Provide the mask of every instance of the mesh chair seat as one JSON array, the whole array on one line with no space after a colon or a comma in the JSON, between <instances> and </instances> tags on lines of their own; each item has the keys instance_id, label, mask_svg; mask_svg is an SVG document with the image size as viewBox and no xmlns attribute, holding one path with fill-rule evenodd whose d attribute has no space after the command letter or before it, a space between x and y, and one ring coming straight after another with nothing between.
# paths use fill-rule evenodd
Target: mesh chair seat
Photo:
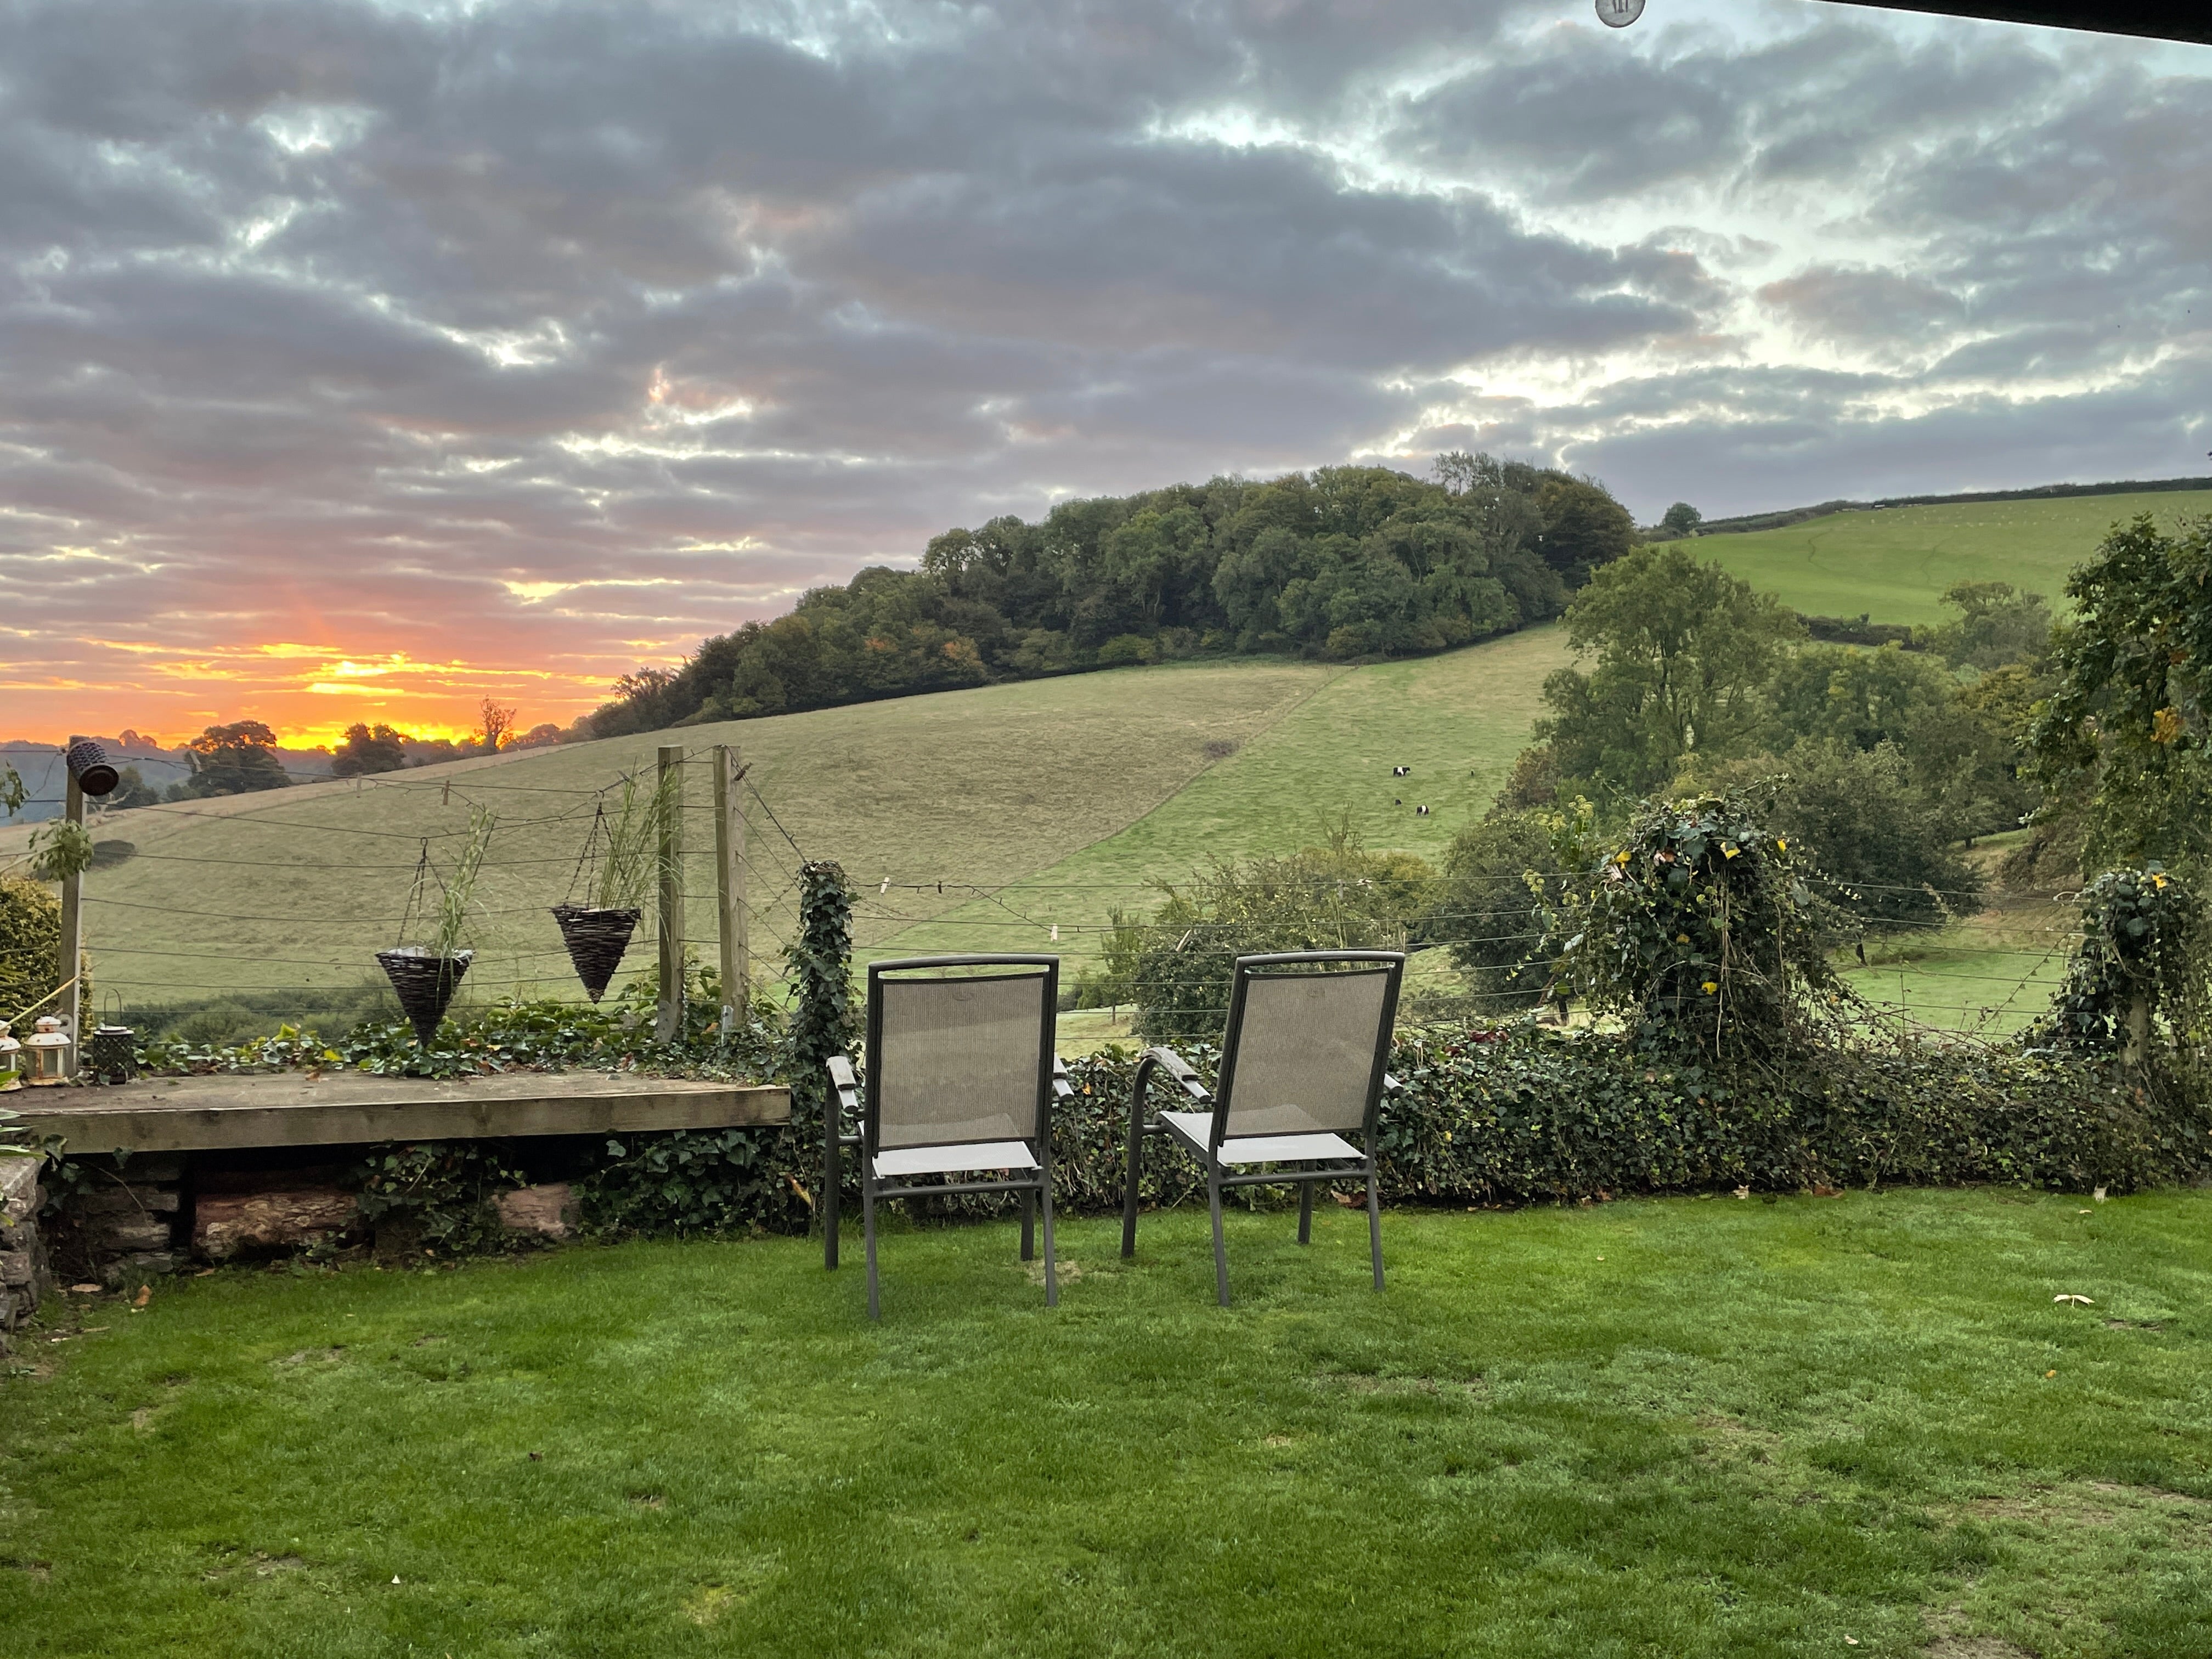
<instances>
[{"instance_id":1,"label":"mesh chair seat","mask_svg":"<svg viewBox=\"0 0 2212 1659\"><path fill-rule=\"evenodd\" d=\"M1260 1136L1224 1140L1218 1152L1218 1162L1226 1166L1255 1164L1343 1159L1357 1162L1362 1155L1358 1149L1338 1134L1326 1132ZM1157 1115L1203 1159L1213 1116L1211 1112L1162 1112Z\"/></svg>"},{"instance_id":2,"label":"mesh chair seat","mask_svg":"<svg viewBox=\"0 0 2212 1659\"><path fill-rule=\"evenodd\" d=\"M876 1155L872 1165L879 1180L914 1176L1004 1170L1035 1170L1042 1167L1027 1144L1020 1141L972 1142L935 1146L888 1149Z\"/></svg>"}]
</instances>

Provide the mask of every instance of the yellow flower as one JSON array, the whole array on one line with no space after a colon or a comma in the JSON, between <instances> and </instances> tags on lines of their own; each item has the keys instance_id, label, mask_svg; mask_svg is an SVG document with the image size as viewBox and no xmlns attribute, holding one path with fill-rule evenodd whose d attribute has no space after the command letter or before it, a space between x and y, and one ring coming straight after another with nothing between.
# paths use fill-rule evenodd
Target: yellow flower
<instances>
[{"instance_id":1,"label":"yellow flower","mask_svg":"<svg viewBox=\"0 0 2212 1659\"><path fill-rule=\"evenodd\" d=\"M1630 855L1626 848L1616 853L1613 862L1618 865L1625 866L1628 862Z\"/></svg>"},{"instance_id":2,"label":"yellow flower","mask_svg":"<svg viewBox=\"0 0 2212 1659\"><path fill-rule=\"evenodd\" d=\"M1714 994L1718 988L1717 981L1710 980L1704 982L1702 988L1705 994Z\"/></svg>"},{"instance_id":3,"label":"yellow flower","mask_svg":"<svg viewBox=\"0 0 2212 1659\"><path fill-rule=\"evenodd\" d=\"M1787 848L1786 838L1778 837L1777 846L1780 850L1786 851Z\"/></svg>"},{"instance_id":4,"label":"yellow flower","mask_svg":"<svg viewBox=\"0 0 2212 1659\"><path fill-rule=\"evenodd\" d=\"M1689 942L1687 933L1678 933L1676 937L1676 942L1680 943Z\"/></svg>"},{"instance_id":5,"label":"yellow flower","mask_svg":"<svg viewBox=\"0 0 2212 1659\"><path fill-rule=\"evenodd\" d=\"M2161 890L2167 884L2166 878L2161 874L2154 874L2152 878L2155 888Z\"/></svg>"}]
</instances>

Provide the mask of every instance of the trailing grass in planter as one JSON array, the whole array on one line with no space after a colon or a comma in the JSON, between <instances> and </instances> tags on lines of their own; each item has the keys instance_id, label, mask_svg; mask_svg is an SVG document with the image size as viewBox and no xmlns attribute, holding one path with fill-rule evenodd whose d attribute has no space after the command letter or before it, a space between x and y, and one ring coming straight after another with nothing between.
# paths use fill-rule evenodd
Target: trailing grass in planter
<instances>
[{"instance_id":1,"label":"trailing grass in planter","mask_svg":"<svg viewBox=\"0 0 2212 1659\"><path fill-rule=\"evenodd\" d=\"M650 788L641 788L635 775L624 779L620 803L612 818L598 807L578 865L580 878L588 866L590 878L580 905L571 899L551 908L573 964L592 1003L599 1002L621 963L640 920L646 892L659 875L660 849L667 844L662 832L675 808L676 773L669 772Z\"/></svg>"},{"instance_id":2,"label":"trailing grass in planter","mask_svg":"<svg viewBox=\"0 0 2212 1659\"><path fill-rule=\"evenodd\" d=\"M423 1049L430 1047L447 1010L473 957L473 951L459 945L486 848L496 821L495 814L479 807L472 811L468 830L452 878L442 880L434 935L429 945L401 945L375 953ZM416 893L420 896L430 873L427 841L422 862L418 867ZM408 915L413 915L415 900L410 896Z\"/></svg>"}]
</instances>

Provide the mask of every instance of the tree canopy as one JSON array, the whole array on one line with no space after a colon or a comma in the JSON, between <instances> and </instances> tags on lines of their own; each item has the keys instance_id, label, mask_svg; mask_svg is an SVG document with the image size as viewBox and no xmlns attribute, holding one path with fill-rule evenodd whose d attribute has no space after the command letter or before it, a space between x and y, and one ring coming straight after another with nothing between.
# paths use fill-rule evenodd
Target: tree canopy
<instances>
[{"instance_id":1,"label":"tree canopy","mask_svg":"<svg viewBox=\"0 0 2212 1659\"><path fill-rule=\"evenodd\" d=\"M1261 482L1229 477L1126 495L1062 501L1037 523L1009 515L933 537L914 572L870 567L846 584L810 590L788 615L707 640L679 670L645 667L617 682L615 698L589 717L592 735L605 737L702 720L742 717L1212 652L1277 653L1337 659L1435 651L1555 617L1589 573L1627 552L1634 534L1629 514L1596 482L1461 452L1440 458L1432 480L1379 467L1334 466Z\"/></svg>"},{"instance_id":2,"label":"tree canopy","mask_svg":"<svg viewBox=\"0 0 2212 1659\"><path fill-rule=\"evenodd\" d=\"M283 787L290 781L275 750L277 737L269 726L257 720L209 726L188 744L186 758L191 775L169 789L170 799L199 799Z\"/></svg>"}]
</instances>

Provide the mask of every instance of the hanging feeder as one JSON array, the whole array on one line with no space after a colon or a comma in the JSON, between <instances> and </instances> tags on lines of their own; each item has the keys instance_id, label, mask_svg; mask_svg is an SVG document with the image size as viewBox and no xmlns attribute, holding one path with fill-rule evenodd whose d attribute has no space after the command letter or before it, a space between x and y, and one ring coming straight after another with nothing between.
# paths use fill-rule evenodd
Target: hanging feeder
<instances>
[{"instance_id":1,"label":"hanging feeder","mask_svg":"<svg viewBox=\"0 0 2212 1659\"><path fill-rule=\"evenodd\" d=\"M414 1028L420 1046L428 1048L473 957L473 950L462 949L443 957L423 946L398 946L377 951L376 957L390 981L402 1009Z\"/></svg>"},{"instance_id":2,"label":"hanging feeder","mask_svg":"<svg viewBox=\"0 0 2212 1659\"><path fill-rule=\"evenodd\" d=\"M87 797L101 798L110 794L119 784L119 773L108 759L103 746L93 738L75 737L65 748L65 762L70 776L77 783L82 793Z\"/></svg>"},{"instance_id":3,"label":"hanging feeder","mask_svg":"<svg viewBox=\"0 0 2212 1659\"><path fill-rule=\"evenodd\" d=\"M639 908L594 908L564 902L552 907L551 913L559 927L572 963L592 1004L599 1003L623 957L642 914Z\"/></svg>"}]
</instances>

